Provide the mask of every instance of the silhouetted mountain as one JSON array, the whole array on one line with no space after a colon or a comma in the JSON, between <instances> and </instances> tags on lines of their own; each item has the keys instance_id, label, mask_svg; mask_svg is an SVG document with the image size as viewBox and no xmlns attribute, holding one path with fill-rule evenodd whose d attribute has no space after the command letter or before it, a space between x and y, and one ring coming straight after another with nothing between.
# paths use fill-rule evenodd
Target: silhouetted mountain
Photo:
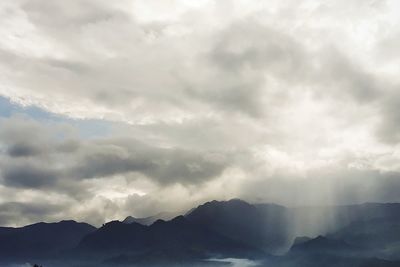
<instances>
[{"instance_id":1,"label":"silhouetted mountain","mask_svg":"<svg viewBox=\"0 0 400 267\"><path fill-rule=\"evenodd\" d=\"M348 243L362 248L372 254L378 257L381 257L400 260L400 224L398 219L394 216L393 217L356 221L345 227L331 234L330 237L343 240Z\"/></svg>"},{"instance_id":2,"label":"silhouetted mountain","mask_svg":"<svg viewBox=\"0 0 400 267\"><path fill-rule=\"evenodd\" d=\"M291 240L288 239L290 228L290 223L288 210L284 207L271 204L252 205L241 200L236 199L228 201L216 201L208 202L196 208L186 215L187 220L196 224L204 226L227 237L244 243L249 245L263 249L269 252L274 252L288 245Z\"/></svg>"},{"instance_id":3,"label":"silhouetted mountain","mask_svg":"<svg viewBox=\"0 0 400 267\"><path fill-rule=\"evenodd\" d=\"M324 253L331 252L335 253L344 252L350 252L356 249L345 242L341 240L330 239L323 236L319 236L317 237L301 243L293 245L291 249L290 248L290 253Z\"/></svg>"},{"instance_id":4,"label":"silhouetted mountain","mask_svg":"<svg viewBox=\"0 0 400 267\"><path fill-rule=\"evenodd\" d=\"M295 243L288 254L282 258L279 266L343 266L347 267L362 266L397 266L393 261L381 260L382 259L370 260L367 258L374 257L394 260L399 259L399 254L400 228L398 224L400 204L386 204L366 203L368 204L332 207L328 209L325 207L306 207L294 209L293 217L306 223L309 218L315 216L321 216L321 220L328 219L325 223L325 229L313 229L328 232L327 237L319 236L308 241L304 238L300 239L295 239ZM302 212L300 216L297 213Z\"/></svg>"},{"instance_id":5,"label":"silhouetted mountain","mask_svg":"<svg viewBox=\"0 0 400 267\"><path fill-rule=\"evenodd\" d=\"M141 218L137 218L130 216L126 217L122 222L127 224L134 223L134 222L137 223L144 225L150 225L156 221L160 219L163 220L170 220L182 214L179 212L162 212L155 215L147 217Z\"/></svg>"},{"instance_id":6,"label":"silhouetted mountain","mask_svg":"<svg viewBox=\"0 0 400 267\"><path fill-rule=\"evenodd\" d=\"M375 258L371 258L371 255L359 248L348 244L342 240L337 240L321 236L316 237L316 238L294 245L286 255L274 259L266 262L268 263L264 266L285 267L296 267L300 266L309 267L318 267L322 266L327 267L389 267L400 266L398 261L392 261Z\"/></svg>"},{"instance_id":7,"label":"silhouetted mountain","mask_svg":"<svg viewBox=\"0 0 400 267\"><path fill-rule=\"evenodd\" d=\"M282 267L296 267L300 266L309 267L318 267L322 266L337 267L357 267L363 260L359 253L358 249L349 245L341 240L330 239L323 236L319 236L308 240L304 238L298 240L297 244L294 244L288 253L283 256L278 258L275 262L269 263L269 266Z\"/></svg>"},{"instance_id":8,"label":"silhouetted mountain","mask_svg":"<svg viewBox=\"0 0 400 267\"><path fill-rule=\"evenodd\" d=\"M157 260L154 255L158 255L164 260L198 260L214 256L232 257L236 256L245 257L252 257L265 255L257 249L233 240L208 229L190 222L182 216L179 216L170 221L158 220L150 226L144 226L138 223L126 224L118 221L114 221L106 224L96 231L83 238L77 249L78 252L97 256L99 255L110 262L116 262L127 261L131 263L146 262Z\"/></svg>"},{"instance_id":9,"label":"silhouetted mountain","mask_svg":"<svg viewBox=\"0 0 400 267\"><path fill-rule=\"evenodd\" d=\"M146 237L147 227L137 223L125 224L119 221L112 221L105 224L100 228L90 234L86 235L79 244L78 248L81 250L100 251L113 250L117 251L135 249L140 249L141 247L146 245Z\"/></svg>"},{"instance_id":10,"label":"silhouetted mountain","mask_svg":"<svg viewBox=\"0 0 400 267\"><path fill-rule=\"evenodd\" d=\"M22 259L26 261L37 258L45 257L47 258L55 256L60 251L73 248L77 245L84 236L96 230L96 228L86 223L80 223L73 221L63 221L56 223L38 223L19 228L1 227L0 230L0 260Z\"/></svg>"},{"instance_id":11,"label":"silhouetted mountain","mask_svg":"<svg viewBox=\"0 0 400 267\"><path fill-rule=\"evenodd\" d=\"M87 224L70 221L64 221L57 223L40 223L18 228L0 227L0 261L14 261L24 262L37 259L44 265L42 259L59 261L64 264L47 264L59 266L75 266L68 262L84 262L85 266L109 266L115 265L144 266L210 266L209 262L203 260L215 257L250 258L261 260L261 266L290 267L339 266L345 267L396 266L400 258L400 204L368 204L331 207L306 207L288 208L271 204L250 204L241 200L236 199L228 201L214 201L208 202L193 209L184 216L179 216L169 221L157 220L150 225L145 225L158 216L143 218L142 224L135 222L130 223L117 221L108 222L98 229ZM265 252L277 252L292 245L290 251L282 256L271 257ZM295 238L298 233L306 235L299 238ZM211 266L224 264L216 263Z\"/></svg>"},{"instance_id":12,"label":"silhouetted mountain","mask_svg":"<svg viewBox=\"0 0 400 267\"><path fill-rule=\"evenodd\" d=\"M400 265L400 261L391 261L382 259L374 258L372 259L370 259L366 260L360 264L360 267L399 267Z\"/></svg>"},{"instance_id":13,"label":"silhouetted mountain","mask_svg":"<svg viewBox=\"0 0 400 267\"><path fill-rule=\"evenodd\" d=\"M312 238L304 236L300 236L302 237L296 237L294 241L293 240L293 244L292 247L296 245L298 245L306 242L312 240Z\"/></svg>"}]
</instances>

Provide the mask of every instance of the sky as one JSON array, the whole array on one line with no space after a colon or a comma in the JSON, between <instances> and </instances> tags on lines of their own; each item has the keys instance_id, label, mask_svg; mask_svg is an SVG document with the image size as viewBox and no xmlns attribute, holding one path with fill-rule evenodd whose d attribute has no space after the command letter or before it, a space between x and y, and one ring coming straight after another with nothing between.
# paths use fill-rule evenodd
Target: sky
<instances>
[{"instance_id":1,"label":"sky","mask_svg":"<svg viewBox=\"0 0 400 267\"><path fill-rule=\"evenodd\" d=\"M0 2L0 151L0 225L18 226L39 221L77 220L99 225L107 221L131 216L142 217L165 211L185 211L205 201L238 198L254 203L271 202L287 206L306 205L339 205L368 202L400 202L400 33L399 0L379 0L292 1L286 0L255 1L233 0L123 0L119 1L97 0L50 1L44 0L5 0Z\"/></svg>"}]
</instances>

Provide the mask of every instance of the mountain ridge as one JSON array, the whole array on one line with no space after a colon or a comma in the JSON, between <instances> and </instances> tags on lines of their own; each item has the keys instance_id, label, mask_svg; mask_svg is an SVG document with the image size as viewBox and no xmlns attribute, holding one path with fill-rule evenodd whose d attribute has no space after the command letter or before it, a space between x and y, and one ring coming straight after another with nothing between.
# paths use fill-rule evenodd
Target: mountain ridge
<instances>
[{"instance_id":1,"label":"mountain ridge","mask_svg":"<svg viewBox=\"0 0 400 267\"><path fill-rule=\"evenodd\" d=\"M400 258L396 247L400 240L400 228L398 223L400 203L368 203L357 205L338 206L331 209L324 207L301 207L289 208L275 204L262 203L252 204L239 199L224 201L210 201L202 204L185 213L169 220L157 219L149 225L144 225L137 222L128 223L116 220L105 223L99 228L69 220L52 223L42 222L21 227L0 227L0 261L14 260L27 261L33 259L58 259L85 260L94 264L125 264L136 266L156 264L166 266L175 262L183 262L190 265L211 257L240 257L254 259L262 259L266 262L273 262L272 266L298 266L290 264L302 262L303 266L316 266L337 260L345 266L358 266L362 263L368 262L368 258L374 257L384 264L391 264ZM308 235L298 238L294 225L296 219L313 219L322 217L335 218L336 224L327 231L320 227L320 235ZM373 240L369 246L360 246L365 240ZM270 253L279 255L271 258Z\"/></svg>"}]
</instances>

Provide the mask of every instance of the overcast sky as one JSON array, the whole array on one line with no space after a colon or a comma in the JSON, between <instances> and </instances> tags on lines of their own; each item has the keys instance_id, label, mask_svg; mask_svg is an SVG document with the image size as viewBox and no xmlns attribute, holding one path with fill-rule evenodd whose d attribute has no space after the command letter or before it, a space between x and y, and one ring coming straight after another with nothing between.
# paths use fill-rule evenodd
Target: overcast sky
<instances>
[{"instance_id":1,"label":"overcast sky","mask_svg":"<svg viewBox=\"0 0 400 267\"><path fill-rule=\"evenodd\" d=\"M99 0L2 0L0 7L0 225L22 225L33 222L73 219L98 225L112 219L123 219L126 215L147 216L160 211L184 210L211 199L241 198L251 202L273 202L285 205L320 205L400 201L400 2L395 0L270 1L220 0L123 0L119 1Z\"/></svg>"}]
</instances>

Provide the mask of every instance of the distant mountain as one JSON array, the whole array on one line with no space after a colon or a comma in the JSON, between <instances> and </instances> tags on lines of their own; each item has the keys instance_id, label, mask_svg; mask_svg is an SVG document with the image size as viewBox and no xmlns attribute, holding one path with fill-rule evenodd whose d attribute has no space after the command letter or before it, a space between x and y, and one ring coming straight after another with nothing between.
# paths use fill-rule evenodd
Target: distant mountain
<instances>
[{"instance_id":1,"label":"distant mountain","mask_svg":"<svg viewBox=\"0 0 400 267\"><path fill-rule=\"evenodd\" d=\"M86 223L80 223L73 221L62 221L55 223L38 223L18 228L4 227L0 227L0 260L22 259L26 261L32 259L46 257L46 258L53 257L58 253L64 250L73 248L78 245L81 239L88 234L96 230L96 228Z\"/></svg>"},{"instance_id":2,"label":"distant mountain","mask_svg":"<svg viewBox=\"0 0 400 267\"><path fill-rule=\"evenodd\" d=\"M134 222L137 223L144 225L150 225L154 223L156 221L161 219L167 221L172 219L180 215L182 215L182 213L178 212L162 212L155 215L147 217L141 218L137 218L130 216L126 217L122 222L127 224L134 223Z\"/></svg>"},{"instance_id":3,"label":"distant mountain","mask_svg":"<svg viewBox=\"0 0 400 267\"><path fill-rule=\"evenodd\" d=\"M216 201L208 202L194 209L185 216L190 222L201 225L232 239L242 242L248 245L260 248L268 252L275 252L289 245L292 240L288 238L290 235L290 213L285 207L271 204L252 205L242 200L235 199L228 201Z\"/></svg>"},{"instance_id":4,"label":"distant mountain","mask_svg":"<svg viewBox=\"0 0 400 267\"><path fill-rule=\"evenodd\" d=\"M308 241L312 240L312 238L304 236L300 237L296 237L294 241L293 242L293 243L292 247L298 245L302 244Z\"/></svg>"},{"instance_id":5,"label":"distant mountain","mask_svg":"<svg viewBox=\"0 0 400 267\"><path fill-rule=\"evenodd\" d=\"M374 259L370 259L363 261L360 265L360 267L399 267L400 265L400 261L393 261L376 258L372 258Z\"/></svg>"},{"instance_id":6,"label":"distant mountain","mask_svg":"<svg viewBox=\"0 0 400 267\"><path fill-rule=\"evenodd\" d=\"M290 253L300 253L298 252L310 254L315 253L326 253L330 252L334 253L355 251L356 249L342 240L332 239L322 236L317 237L301 243L293 245L291 249L290 248Z\"/></svg>"},{"instance_id":7,"label":"distant mountain","mask_svg":"<svg viewBox=\"0 0 400 267\"><path fill-rule=\"evenodd\" d=\"M329 235L332 238L341 239L348 243L362 248L375 256L396 260L400 260L400 221L394 215L385 218L373 219L356 221L341 229Z\"/></svg>"},{"instance_id":8,"label":"distant mountain","mask_svg":"<svg viewBox=\"0 0 400 267\"><path fill-rule=\"evenodd\" d=\"M322 236L317 237L309 240L303 239L297 239L297 244L294 244L288 253L281 257L276 258L273 262L268 262L269 265L264 266L289 267L296 267L300 266L315 267L323 266L328 267L389 267L400 266L400 261L387 260L380 258L374 257L368 251L356 246L351 245L344 241L339 239L334 239Z\"/></svg>"},{"instance_id":9,"label":"distant mountain","mask_svg":"<svg viewBox=\"0 0 400 267\"><path fill-rule=\"evenodd\" d=\"M80 253L84 252L89 255L100 256L108 262L113 262L117 263L126 262L132 263L153 261L161 258L164 262L178 259L185 260L199 260L211 257L259 257L265 255L260 250L231 239L206 228L192 223L182 216L179 216L170 221L159 220L149 226L145 226L137 223L127 224L118 221L114 221L106 224L96 231L84 237L77 248Z\"/></svg>"},{"instance_id":10,"label":"distant mountain","mask_svg":"<svg viewBox=\"0 0 400 267\"><path fill-rule=\"evenodd\" d=\"M287 267L297 267L301 266L308 267L358 267L363 260L358 254L359 250L358 249L347 244L344 241L332 239L323 236L319 236L312 239L301 238L303 239L297 239L297 244L293 245L288 253L283 256L276 258L274 262L270 262L264 266Z\"/></svg>"}]
</instances>

